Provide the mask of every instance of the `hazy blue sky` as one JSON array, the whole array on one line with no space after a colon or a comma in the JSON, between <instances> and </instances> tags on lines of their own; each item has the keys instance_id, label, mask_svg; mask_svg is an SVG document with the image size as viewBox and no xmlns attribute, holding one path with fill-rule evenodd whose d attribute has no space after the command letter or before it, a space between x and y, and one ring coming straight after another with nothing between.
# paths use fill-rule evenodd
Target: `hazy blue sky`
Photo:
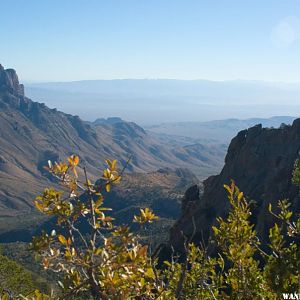
<instances>
[{"instance_id":1,"label":"hazy blue sky","mask_svg":"<svg viewBox=\"0 0 300 300\"><path fill-rule=\"evenodd\" d=\"M253 79L273 81L300 81L300 0L293 0L205 0L40 0L0 0L0 62L6 67L16 68L22 80L50 81L94 79L129 78L172 78L193 79L200 78L217 80L238 79Z\"/></svg>"}]
</instances>

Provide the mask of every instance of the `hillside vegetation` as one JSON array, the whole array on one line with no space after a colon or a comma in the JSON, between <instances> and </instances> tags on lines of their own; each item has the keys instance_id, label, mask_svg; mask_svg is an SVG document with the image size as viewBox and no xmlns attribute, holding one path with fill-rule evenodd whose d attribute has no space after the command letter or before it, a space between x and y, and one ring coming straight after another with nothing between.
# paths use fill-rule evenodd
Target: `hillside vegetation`
<instances>
[{"instance_id":1,"label":"hillside vegetation","mask_svg":"<svg viewBox=\"0 0 300 300\"><path fill-rule=\"evenodd\" d=\"M26 295L31 293L38 288L42 289L44 291L50 291L50 286L45 279L42 278L37 274L30 271L14 261L10 259L6 256L0 255L0 290L2 295L6 293L9 297L8 299L17 299L19 294L23 294Z\"/></svg>"},{"instance_id":2,"label":"hillside vegetation","mask_svg":"<svg viewBox=\"0 0 300 300\"><path fill-rule=\"evenodd\" d=\"M62 184L69 192L63 192L47 188L42 195L36 198L35 204L38 210L47 215L52 215L57 218L58 228L33 239L31 248L38 253L43 267L60 274L59 284L60 290L53 291L49 296L36 290L24 299L69 299L75 298L108 299L223 299L282 299L282 293L287 293L288 297L292 297L300 291L300 250L298 240L300 233L300 218L294 215L287 200L279 200L278 209L269 204L269 214L276 218L277 222L269 228L269 239L267 250L263 250L259 239L250 220L252 203L246 200L244 195L233 182L224 186L228 196L230 208L226 218L217 217L216 226L212 227L213 234L208 244L197 246L191 242L193 237L185 237L184 250L180 258L172 252L168 260L162 261L163 267L158 269L157 252L152 255L148 251L148 246L141 243L139 234L130 232L129 226L114 225L114 220L109 213L110 209L104 206L103 191L110 192L112 187L120 182L124 169L119 172L116 161L107 161L107 168L103 171L101 188L91 182L85 173L83 180L79 179L77 171L79 157L72 155L67 162L49 163L49 171L55 177L60 179ZM139 215L134 215L134 221L142 227L157 220L157 216L149 208L142 208ZM292 183L300 187L300 162L296 161ZM89 231L83 235L79 227L83 219L89 224ZM82 190L87 195L86 202L81 202L79 197ZM209 254L209 249L213 245L216 254ZM196 231L195 219L191 217Z\"/></svg>"}]
</instances>

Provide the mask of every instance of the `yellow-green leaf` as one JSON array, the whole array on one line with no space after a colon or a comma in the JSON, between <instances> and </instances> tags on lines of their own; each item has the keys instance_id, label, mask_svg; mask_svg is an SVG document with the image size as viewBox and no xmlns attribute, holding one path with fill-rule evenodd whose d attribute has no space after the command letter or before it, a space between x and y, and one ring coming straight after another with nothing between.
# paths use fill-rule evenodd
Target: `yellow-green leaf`
<instances>
[{"instance_id":1,"label":"yellow-green leaf","mask_svg":"<svg viewBox=\"0 0 300 300\"><path fill-rule=\"evenodd\" d=\"M68 243L66 239L63 235L59 235L58 238L58 239L60 242L62 244L66 246L68 245Z\"/></svg>"}]
</instances>

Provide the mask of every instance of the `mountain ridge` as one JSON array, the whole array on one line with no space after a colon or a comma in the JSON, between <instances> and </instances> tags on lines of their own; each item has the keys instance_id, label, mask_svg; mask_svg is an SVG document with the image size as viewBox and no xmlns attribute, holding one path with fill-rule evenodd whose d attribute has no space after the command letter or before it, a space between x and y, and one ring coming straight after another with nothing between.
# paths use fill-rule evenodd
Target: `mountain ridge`
<instances>
[{"instance_id":1,"label":"mountain ridge","mask_svg":"<svg viewBox=\"0 0 300 300\"><path fill-rule=\"evenodd\" d=\"M19 82L16 72L10 69L6 70L0 66L0 125L1 129L0 136L0 171L1 185L0 200L1 216L11 216L30 213L32 209L32 201L37 194L41 193L44 187L55 184L49 178L43 168L49 159L53 161L63 159L74 153L80 156L81 164L85 165L92 179L98 179L101 175L101 170L104 166L104 162L106 158L117 159L123 166L132 153L132 159L127 172L148 172L163 168L190 168L203 177L216 172L222 164L222 158L217 158L218 153L211 152L212 148L203 146L199 148L204 159L198 157L197 148L190 152L188 147L175 146L164 143L148 135L143 128L132 122L123 121L112 124L93 125L80 119L80 117L66 114L55 109L51 109L42 103L35 102L25 96L23 87Z\"/></svg>"}]
</instances>

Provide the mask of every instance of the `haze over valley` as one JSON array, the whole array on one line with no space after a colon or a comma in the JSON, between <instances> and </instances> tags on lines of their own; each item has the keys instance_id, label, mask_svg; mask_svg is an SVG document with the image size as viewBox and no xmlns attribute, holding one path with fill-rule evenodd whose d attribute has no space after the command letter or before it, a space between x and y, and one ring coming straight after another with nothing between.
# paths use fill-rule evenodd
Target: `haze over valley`
<instances>
[{"instance_id":1,"label":"haze over valley","mask_svg":"<svg viewBox=\"0 0 300 300\"><path fill-rule=\"evenodd\" d=\"M27 83L25 87L26 93L29 97L46 103L49 107L58 109L72 114L78 115L85 120L92 121L100 117L118 116L126 120L136 122L141 125L156 125L160 123L172 122L205 121L233 118L243 119L250 118L268 118L274 116L290 115L295 116L300 115L300 105L298 101L300 97L300 83L277 83L257 81L219 81L197 80L170 80L164 79L150 80L129 80L99 80L71 82Z\"/></svg>"}]
</instances>

